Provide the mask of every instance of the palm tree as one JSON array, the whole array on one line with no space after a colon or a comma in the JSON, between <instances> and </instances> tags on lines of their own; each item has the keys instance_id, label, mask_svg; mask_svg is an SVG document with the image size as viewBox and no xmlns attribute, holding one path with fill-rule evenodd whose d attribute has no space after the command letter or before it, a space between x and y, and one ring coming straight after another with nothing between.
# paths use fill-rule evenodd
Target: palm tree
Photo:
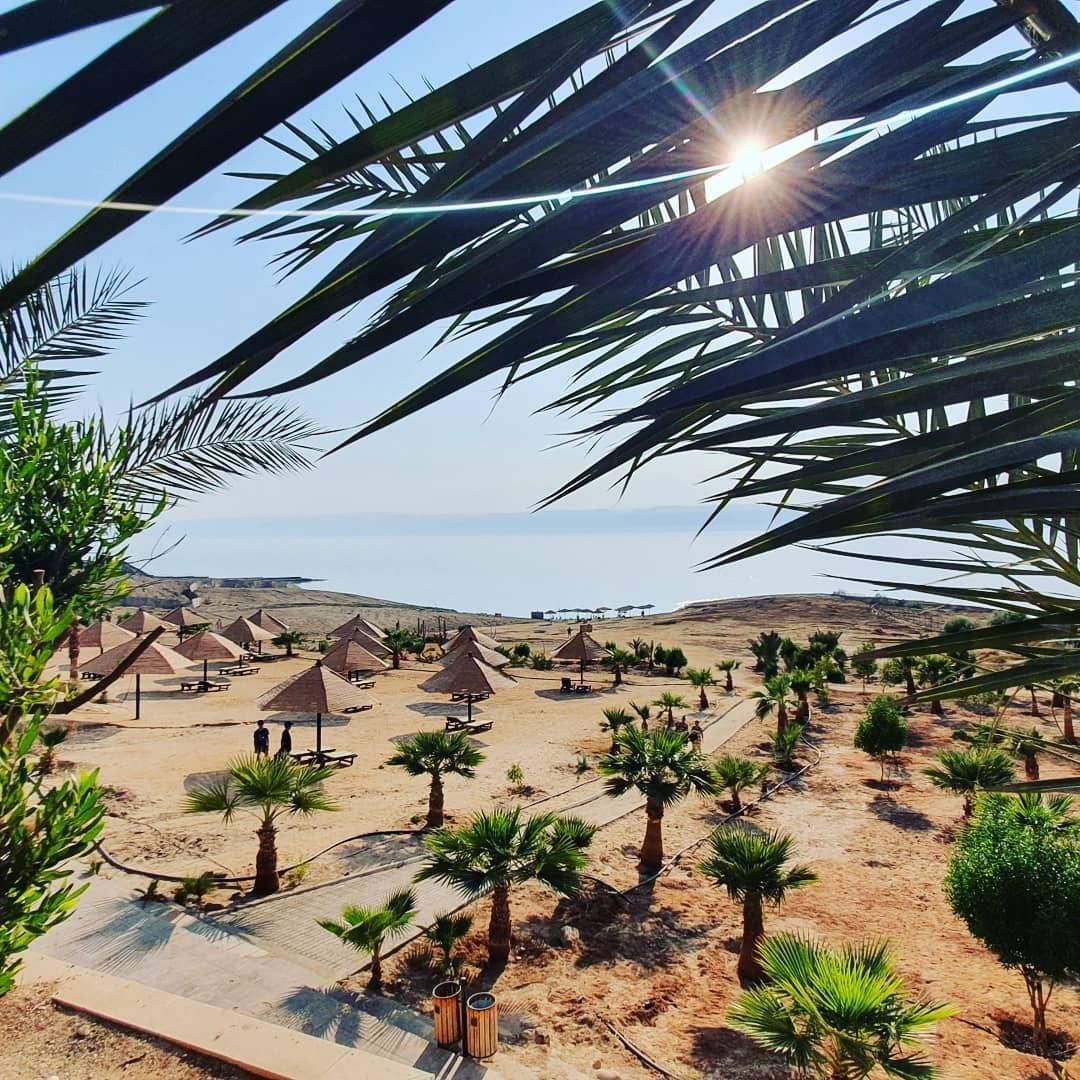
<instances>
[{"instance_id":1,"label":"palm tree","mask_svg":"<svg viewBox=\"0 0 1080 1080\"><path fill-rule=\"evenodd\" d=\"M573 896L578 892L588 847L596 830L578 818L547 813L523 817L520 807L494 809L480 812L459 830L442 829L426 838L427 858L415 881L436 880L452 885L470 901L491 894L492 905L488 934L488 952L491 963L505 963L509 957L512 933L510 897L512 886L535 880L560 896Z\"/></svg>"},{"instance_id":2,"label":"palm tree","mask_svg":"<svg viewBox=\"0 0 1080 1080\"><path fill-rule=\"evenodd\" d=\"M441 827L444 821L444 799L443 776L456 775L468 779L475 778L477 768L484 760L484 755L472 745L466 733L462 732L451 734L441 731L419 733L399 744L397 752L387 760L386 765L401 767L411 776L431 776L427 817L427 828Z\"/></svg>"},{"instance_id":3,"label":"palm tree","mask_svg":"<svg viewBox=\"0 0 1080 1080\"><path fill-rule=\"evenodd\" d=\"M611 651L609 659L614 675L614 686L621 686L623 673L633 663L635 656L630 652L626 650L616 648Z\"/></svg>"},{"instance_id":4,"label":"palm tree","mask_svg":"<svg viewBox=\"0 0 1080 1080\"><path fill-rule=\"evenodd\" d=\"M655 870L663 864L662 822L665 809L693 792L703 795L716 794L716 783L707 756L692 748L685 734L661 728L646 733L630 725L617 736L615 751L602 757L597 764L597 773L606 778L605 789L611 797L618 797L635 788L646 800L647 825L640 856L641 867Z\"/></svg>"},{"instance_id":5,"label":"palm tree","mask_svg":"<svg viewBox=\"0 0 1080 1080\"><path fill-rule=\"evenodd\" d=\"M762 632L757 638L747 642L748 647L755 657L754 670L763 674L766 680L775 676L778 672L780 652L783 639L774 631Z\"/></svg>"},{"instance_id":6,"label":"palm tree","mask_svg":"<svg viewBox=\"0 0 1080 1080\"><path fill-rule=\"evenodd\" d=\"M629 712L621 707L608 707L603 709L605 720L601 725L601 731L611 732L612 739L611 752L615 752L617 745L617 737L620 730L633 722Z\"/></svg>"},{"instance_id":7,"label":"palm tree","mask_svg":"<svg viewBox=\"0 0 1080 1080\"><path fill-rule=\"evenodd\" d=\"M1069 744L1075 744L1077 741L1074 729L1073 714L1073 704L1072 695L1076 693L1079 683L1073 679L1066 678L1056 680L1052 684L1056 695L1059 695L1062 709L1062 721L1063 741Z\"/></svg>"},{"instance_id":8,"label":"palm tree","mask_svg":"<svg viewBox=\"0 0 1080 1080\"><path fill-rule=\"evenodd\" d=\"M804 865L788 865L794 842L790 835L777 831L767 833L741 825L732 824L718 828L708 838L710 854L697 868L716 885L725 888L732 900L743 903L743 934L737 971L741 979L759 981L763 973L758 953L761 941L764 936L763 907L766 902L779 908L790 891L817 882L817 875Z\"/></svg>"},{"instance_id":9,"label":"palm tree","mask_svg":"<svg viewBox=\"0 0 1080 1080\"><path fill-rule=\"evenodd\" d=\"M742 808L740 797L742 791L761 783L770 770L768 764L759 764L747 759L732 755L723 755L713 766L714 775L718 789L726 789L731 793L731 813L739 813Z\"/></svg>"},{"instance_id":10,"label":"palm tree","mask_svg":"<svg viewBox=\"0 0 1080 1080\"><path fill-rule=\"evenodd\" d=\"M639 704L632 701L629 704L630 708L635 712L641 722L642 730L648 731L648 722L651 717L651 706L649 703Z\"/></svg>"},{"instance_id":11,"label":"palm tree","mask_svg":"<svg viewBox=\"0 0 1080 1080\"><path fill-rule=\"evenodd\" d=\"M188 813L220 813L226 823L230 823L239 810L251 810L259 821L256 832L259 842L255 868L254 895L261 896L277 892L280 886L277 864L277 822L284 814L308 816L317 812L334 811L340 808L326 796L321 785L334 771L332 766L298 765L287 757L243 756L228 762L225 777L196 788L188 794L184 802L184 811Z\"/></svg>"},{"instance_id":12,"label":"palm tree","mask_svg":"<svg viewBox=\"0 0 1080 1080\"><path fill-rule=\"evenodd\" d=\"M879 1067L887 1077L930 1078L937 1074L925 1058L909 1050L934 1024L954 1014L954 1009L936 1002L908 1000L887 943L869 942L832 949L797 935L782 933L763 941L759 947L764 984L745 991L728 1013L732 1026L784 1060L801 1075L812 1075L828 1080L850 1080L870 1076Z\"/></svg>"},{"instance_id":13,"label":"palm tree","mask_svg":"<svg viewBox=\"0 0 1080 1080\"><path fill-rule=\"evenodd\" d=\"M271 644L286 648L286 657L291 659L294 655L294 648L303 644L303 636L300 632L293 630L283 632L272 639Z\"/></svg>"},{"instance_id":14,"label":"palm tree","mask_svg":"<svg viewBox=\"0 0 1080 1080\"><path fill-rule=\"evenodd\" d=\"M935 786L963 796L964 802L963 812L965 817L971 816L975 795L980 788L995 787L1012 782L1016 772L1011 757L998 746L983 746L974 746L960 750L946 750L936 755L939 765L923 770Z\"/></svg>"},{"instance_id":15,"label":"palm tree","mask_svg":"<svg viewBox=\"0 0 1080 1080\"><path fill-rule=\"evenodd\" d=\"M759 720L765 721L775 709L777 722L777 733L782 733L788 724L788 709L791 704L790 695L791 685L789 675L779 674L765 680L763 689L752 693L749 698L757 700L755 714Z\"/></svg>"},{"instance_id":16,"label":"palm tree","mask_svg":"<svg viewBox=\"0 0 1080 1080\"><path fill-rule=\"evenodd\" d=\"M382 643L390 653L392 658L392 665L394 669L399 669L402 658L415 649L415 635L407 629L399 627L388 631Z\"/></svg>"},{"instance_id":17,"label":"palm tree","mask_svg":"<svg viewBox=\"0 0 1080 1080\"><path fill-rule=\"evenodd\" d=\"M647 645L646 640L639 638L634 638L629 641L629 647L634 656L635 660L640 660Z\"/></svg>"},{"instance_id":18,"label":"palm tree","mask_svg":"<svg viewBox=\"0 0 1080 1080\"><path fill-rule=\"evenodd\" d=\"M772 746L774 758L777 765L786 769L792 767L795 753L804 732L804 725L792 723L780 730L768 733L768 737Z\"/></svg>"},{"instance_id":19,"label":"palm tree","mask_svg":"<svg viewBox=\"0 0 1080 1080\"><path fill-rule=\"evenodd\" d=\"M1037 729L1033 728L1027 732L1006 732L1006 738L1012 752L1023 760L1026 779L1033 781L1040 779L1040 769L1037 755L1045 749L1046 741Z\"/></svg>"},{"instance_id":20,"label":"palm tree","mask_svg":"<svg viewBox=\"0 0 1080 1080\"><path fill-rule=\"evenodd\" d=\"M1073 815L1074 799L1066 795L1048 795L1040 792L1024 791L1008 800L1007 806L1009 815L1018 823L1026 827L1047 829L1055 832L1076 833L1080 828L1080 820Z\"/></svg>"},{"instance_id":21,"label":"palm tree","mask_svg":"<svg viewBox=\"0 0 1080 1080\"><path fill-rule=\"evenodd\" d=\"M953 662L949 657L939 654L930 654L922 658L918 666L918 674L921 685L928 687L935 687L948 681L952 675L954 666ZM931 712L937 716L944 716L944 711L941 699L935 698L931 703Z\"/></svg>"},{"instance_id":22,"label":"palm tree","mask_svg":"<svg viewBox=\"0 0 1080 1080\"><path fill-rule=\"evenodd\" d=\"M669 724L673 722L673 712L675 708L683 709L687 707L687 703L684 697L670 692L664 692L652 704L667 712L667 719Z\"/></svg>"},{"instance_id":23,"label":"palm tree","mask_svg":"<svg viewBox=\"0 0 1080 1080\"><path fill-rule=\"evenodd\" d=\"M333 934L346 945L371 956L371 974L367 986L370 991L379 992L382 988L381 950L387 938L399 936L408 928L417 913L417 898L413 889L406 889L391 893L380 907L345 906L339 920L317 920L319 925Z\"/></svg>"},{"instance_id":24,"label":"palm tree","mask_svg":"<svg viewBox=\"0 0 1080 1080\"><path fill-rule=\"evenodd\" d=\"M741 667L741 662L733 659L725 659L720 661L717 665L717 669L725 673L725 692L731 693L734 689L733 676L732 671Z\"/></svg>"},{"instance_id":25,"label":"palm tree","mask_svg":"<svg viewBox=\"0 0 1080 1080\"><path fill-rule=\"evenodd\" d=\"M816 672L802 668L794 668L788 675L791 690L797 695L798 703L795 718L796 722L804 725L809 721L810 708L808 698L808 692L822 683Z\"/></svg>"},{"instance_id":26,"label":"palm tree","mask_svg":"<svg viewBox=\"0 0 1080 1080\"><path fill-rule=\"evenodd\" d=\"M471 915L463 913L442 913L435 916L432 924L422 929L421 934L433 947L441 950L444 970L448 975L456 975L457 963L453 955L456 947L471 929L473 920Z\"/></svg>"},{"instance_id":27,"label":"palm tree","mask_svg":"<svg viewBox=\"0 0 1080 1080\"><path fill-rule=\"evenodd\" d=\"M705 712L709 707L709 703L706 693L706 687L716 684L713 676L711 667L705 667L700 669L688 668L686 672L686 677L690 684L699 690L699 711Z\"/></svg>"}]
</instances>

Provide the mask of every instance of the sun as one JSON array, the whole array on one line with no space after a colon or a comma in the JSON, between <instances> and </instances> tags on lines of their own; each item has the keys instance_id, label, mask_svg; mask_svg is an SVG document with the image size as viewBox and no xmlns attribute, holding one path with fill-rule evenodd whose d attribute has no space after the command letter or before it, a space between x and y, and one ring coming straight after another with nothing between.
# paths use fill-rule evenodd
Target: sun
<instances>
[{"instance_id":1,"label":"sun","mask_svg":"<svg viewBox=\"0 0 1080 1080\"><path fill-rule=\"evenodd\" d=\"M732 161L732 166L741 176L743 180L747 180L765 171L764 145L759 141L752 139L746 139L735 145Z\"/></svg>"}]
</instances>

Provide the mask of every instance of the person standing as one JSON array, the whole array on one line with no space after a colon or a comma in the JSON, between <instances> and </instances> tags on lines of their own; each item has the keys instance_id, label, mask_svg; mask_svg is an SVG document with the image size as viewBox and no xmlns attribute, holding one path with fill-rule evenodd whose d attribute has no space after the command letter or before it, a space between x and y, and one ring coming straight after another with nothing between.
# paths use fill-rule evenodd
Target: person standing
<instances>
[{"instance_id":1,"label":"person standing","mask_svg":"<svg viewBox=\"0 0 1080 1080\"><path fill-rule=\"evenodd\" d=\"M703 729L700 720L696 719L695 720L689 731L689 739L693 750L700 752L701 750L703 738Z\"/></svg>"},{"instance_id":2,"label":"person standing","mask_svg":"<svg viewBox=\"0 0 1080 1080\"><path fill-rule=\"evenodd\" d=\"M269 752L270 738L270 732L265 726L264 719L258 719L256 728L253 734L254 748L255 757L260 757L267 756Z\"/></svg>"},{"instance_id":3,"label":"person standing","mask_svg":"<svg viewBox=\"0 0 1080 1080\"><path fill-rule=\"evenodd\" d=\"M277 757L287 758L291 755L292 747L291 729L292 725L292 721L284 721L280 744Z\"/></svg>"}]
</instances>

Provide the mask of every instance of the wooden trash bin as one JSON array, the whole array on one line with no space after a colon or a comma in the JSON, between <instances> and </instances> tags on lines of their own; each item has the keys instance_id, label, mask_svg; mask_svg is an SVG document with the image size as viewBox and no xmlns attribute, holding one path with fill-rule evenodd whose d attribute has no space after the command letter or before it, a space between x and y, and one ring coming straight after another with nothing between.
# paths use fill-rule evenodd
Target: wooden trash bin
<instances>
[{"instance_id":1,"label":"wooden trash bin","mask_svg":"<svg viewBox=\"0 0 1080 1080\"><path fill-rule=\"evenodd\" d=\"M453 979L436 984L432 992L434 1012L434 1031L436 1044L444 1048L458 1043L461 1038L462 1019L461 1014L461 984Z\"/></svg>"},{"instance_id":2,"label":"wooden trash bin","mask_svg":"<svg viewBox=\"0 0 1080 1080\"><path fill-rule=\"evenodd\" d=\"M469 996L466 1005L466 1025L465 1048L466 1053L475 1058L486 1058L495 1054L498 1046L498 1025L496 996L486 991Z\"/></svg>"}]
</instances>

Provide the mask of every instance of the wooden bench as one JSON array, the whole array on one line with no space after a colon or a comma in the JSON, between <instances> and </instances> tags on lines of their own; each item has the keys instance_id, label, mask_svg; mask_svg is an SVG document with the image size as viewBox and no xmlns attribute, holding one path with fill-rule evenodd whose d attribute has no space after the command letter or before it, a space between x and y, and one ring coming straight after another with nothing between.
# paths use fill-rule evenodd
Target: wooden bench
<instances>
[{"instance_id":1,"label":"wooden bench","mask_svg":"<svg viewBox=\"0 0 1080 1080\"><path fill-rule=\"evenodd\" d=\"M371 703L364 704L347 707L341 711L348 714L360 712L369 710L373 708L373 704Z\"/></svg>"},{"instance_id":2,"label":"wooden bench","mask_svg":"<svg viewBox=\"0 0 1080 1080\"><path fill-rule=\"evenodd\" d=\"M243 665L221 669L221 674L232 676L243 676L255 674L259 672L260 668L255 666Z\"/></svg>"},{"instance_id":3,"label":"wooden bench","mask_svg":"<svg viewBox=\"0 0 1080 1080\"><path fill-rule=\"evenodd\" d=\"M493 721L476 722L470 723L466 720L459 717L452 717L448 716L445 720L445 732L452 732L462 731L470 733L477 733L491 730L493 726Z\"/></svg>"},{"instance_id":4,"label":"wooden bench","mask_svg":"<svg viewBox=\"0 0 1080 1080\"><path fill-rule=\"evenodd\" d=\"M227 682L217 681L213 682L200 680L192 680L180 682L180 690L184 692L203 692L224 691L229 689L231 684Z\"/></svg>"},{"instance_id":5,"label":"wooden bench","mask_svg":"<svg viewBox=\"0 0 1080 1080\"><path fill-rule=\"evenodd\" d=\"M99 674L94 672L82 671L81 674L81 680L97 680L103 677Z\"/></svg>"},{"instance_id":6,"label":"wooden bench","mask_svg":"<svg viewBox=\"0 0 1080 1080\"><path fill-rule=\"evenodd\" d=\"M340 768L353 766L357 753L347 753L337 754L333 748L328 748L321 751L312 750L302 751L291 754L291 758L299 764L332 764Z\"/></svg>"}]
</instances>

